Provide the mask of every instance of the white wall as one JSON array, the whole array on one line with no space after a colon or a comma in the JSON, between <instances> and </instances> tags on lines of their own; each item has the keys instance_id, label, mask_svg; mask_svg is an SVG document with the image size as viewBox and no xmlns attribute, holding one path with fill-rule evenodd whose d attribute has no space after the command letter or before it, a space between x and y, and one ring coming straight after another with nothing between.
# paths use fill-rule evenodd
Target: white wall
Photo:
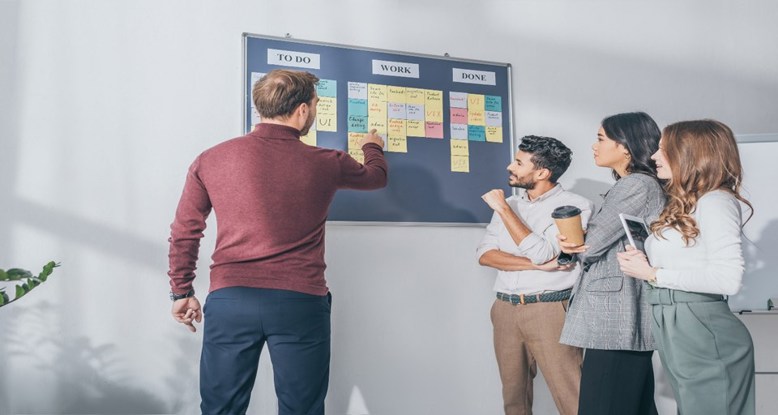
<instances>
[{"instance_id":1,"label":"white wall","mask_svg":"<svg viewBox=\"0 0 778 415\"><path fill-rule=\"evenodd\" d=\"M646 110L661 123L708 116L727 122L738 133L778 133L778 81L777 26L778 4L770 0L742 2L700 0L677 2L525 0L441 1L318 1L90 0L0 0L0 269L15 266L35 269L52 258L63 263L48 282L0 313L0 413L197 413L200 334L191 335L169 318L166 239L187 166L202 149L241 133L242 32L397 50L512 63L513 69L514 114L518 136L531 133L557 136L573 147L575 160L562 183L594 199L611 185L609 173L592 165L589 148L602 117L621 111ZM488 317L494 272L478 267L473 256L482 228L328 226L328 278L334 295L332 375L327 412L334 414L497 414L501 406ZM743 144L749 190L758 212L747 227L749 272L743 293L732 299L733 307L763 308L766 297L778 295L772 276L778 226L773 182L778 176L771 158L778 144ZM272 376L264 360L250 413L274 414ZM207 292L206 272L214 237L212 228L204 241L197 290ZM546 391L540 388L536 414L555 413Z\"/></svg>"}]
</instances>

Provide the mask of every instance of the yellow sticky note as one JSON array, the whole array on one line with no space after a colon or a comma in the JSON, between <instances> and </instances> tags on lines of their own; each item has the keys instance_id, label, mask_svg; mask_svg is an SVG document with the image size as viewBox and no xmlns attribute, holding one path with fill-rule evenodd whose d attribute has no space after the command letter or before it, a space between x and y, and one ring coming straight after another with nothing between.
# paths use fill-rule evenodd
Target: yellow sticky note
<instances>
[{"instance_id":1,"label":"yellow sticky note","mask_svg":"<svg viewBox=\"0 0 778 415\"><path fill-rule=\"evenodd\" d=\"M388 146L387 150L391 152L398 152L407 153L406 120L398 119L390 119L389 121L387 137L388 137Z\"/></svg>"},{"instance_id":2,"label":"yellow sticky note","mask_svg":"<svg viewBox=\"0 0 778 415\"><path fill-rule=\"evenodd\" d=\"M443 119L443 113L442 109L432 109L428 108L426 109L425 110L425 119L427 122L442 123Z\"/></svg>"},{"instance_id":3,"label":"yellow sticky note","mask_svg":"<svg viewBox=\"0 0 778 415\"><path fill-rule=\"evenodd\" d=\"M425 105L428 105L442 108L442 99L443 95L442 91L438 90L425 90Z\"/></svg>"},{"instance_id":4,"label":"yellow sticky note","mask_svg":"<svg viewBox=\"0 0 778 415\"><path fill-rule=\"evenodd\" d=\"M451 172L460 172L469 173L469 157L463 156L452 156L451 161Z\"/></svg>"},{"instance_id":5,"label":"yellow sticky note","mask_svg":"<svg viewBox=\"0 0 778 415\"><path fill-rule=\"evenodd\" d=\"M407 136L414 137L425 137L425 122L422 120L412 120L408 119L406 125L406 132Z\"/></svg>"},{"instance_id":6,"label":"yellow sticky note","mask_svg":"<svg viewBox=\"0 0 778 415\"><path fill-rule=\"evenodd\" d=\"M320 97L317 106L317 115L324 114L333 115L337 115L337 99L332 97Z\"/></svg>"},{"instance_id":7,"label":"yellow sticky note","mask_svg":"<svg viewBox=\"0 0 778 415\"><path fill-rule=\"evenodd\" d=\"M460 172L469 173L469 157L463 156L452 156L451 161L451 172Z\"/></svg>"},{"instance_id":8,"label":"yellow sticky note","mask_svg":"<svg viewBox=\"0 0 778 415\"><path fill-rule=\"evenodd\" d=\"M387 117L378 117L368 116L368 131L375 129L377 134L384 136L386 136L387 132Z\"/></svg>"},{"instance_id":9,"label":"yellow sticky note","mask_svg":"<svg viewBox=\"0 0 778 415\"><path fill-rule=\"evenodd\" d=\"M329 115L317 115L317 130L335 132L337 131L337 118L333 116Z\"/></svg>"},{"instance_id":10,"label":"yellow sticky note","mask_svg":"<svg viewBox=\"0 0 778 415\"><path fill-rule=\"evenodd\" d=\"M485 126L485 112L482 110L468 109L467 113L468 117L468 125L474 125Z\"/></svg>"},{"instance_id":11,"label":"yellow sticky note","mask_svg":"<svg viewBox=\"0 0 778 415\"><path fill-rule=\"evenodd\" d=\"M403 137L390 137L388 143L388 147L387 151L392 152L407 153L407 139L404 135Z\"/></svg>"},{"instance_id":12,"label":"yellow sticky note","mask_svg":"<svg viewBox=\"0 0 778 415\"><path fill-rule=\"evenodd\" d=\"M388 119L388 130L387 134L389 138L393 138L406 137L406 120L402 119Z\"/></svg>"},{"instance_id":13,"label":"yellow sticky note","mask_svg":"<svg viewBox=\"0 0 778 415\"><path fill-rule=\"evenodd\" d=\"M451 154L451 172L462 172L469 173L469 140L450 140Z\"/></svg>"},{"instance_id":14,"label":"yellow sticky note","mask_svg":"<svg viewBox=\"0 0 778 415\"><path fill-rule=\"evenodd\" d=\"M368 117L373 118L382 118L386 119L388 114L387 105L386 101L368 101Z\"/></svg>"},{"instance_id":15,"label":"yellow sticky note","mask_svg":"<svg viewBox=\"0 0 778 415\"><path fill-rule=\"evenodd\" d=\"M364 154L362 150L360 149L351 149L349 150L348 151L349 155L357 161L362 164L364 164Z\"/></svg>"},{"instance_id":16,"label":"yellow sticky note","mask_svg":"<svg viewBox=\"0 0 778 415\"><path fill-rule=\"evenodd\" d=\"M406 103L406 87L388 86L387 89L387 101L394 103Z\"/></svg>"},{"instance_id":17,"label":"yellow sticky note","mask_svg":"<svg viewBox=\"0 0 778 415\"><path fill-rule=\"evenodd\" d=\"M451 156L469 156L469 140L450 140Z\"/></svg>"},{"instance_id":18,"label":"yellow sticky note","mask_svg":"<svg viewBox=\"0 0 778 415\"><path fill-rule=\"evenodd\" d=\"M368 101L378 101L387 102L387 86L379 84L368 84Z\"/></svg>"},{"instance_id":19,"label":"yellow sticky note","mask_svg":"<svg viewBox=\"0 0 778 415\"><path fill-rule=\"evenodd\" d=\"M311 146L316 146L317 144L317 131L314 129L310 129L307 135L303 136L300 137L300 140L304 143Z\"/></svg>"},{"instance_id":20,"label":"yellow sticky note","mask_svg":"<svg viewBox=\"0 0 778 415\"><path fill-rule=\"evenodd\" d=\"M438 90L425 90L425 120L429 122L443 122L443 92Z\"/></svg>"},{"instance_id":21,"label":"yellow sticky note","mask_svg":"<svg viewBox=\"0 0 778 415\"><path fill-rule=\"evenodd\" d=\"M484 112L485 108L485 100L484 95L480 94L468 94L467 103L468 107L468 111L476 110Z\"/></svg>"},{"instance_id":22,"label":"yellow sticky note","mask_svg":"<svg viewBox=\"0 0 778 415\"><path fill-rule=\"evenodd\" d=\"M334 132L337 131L337 99L332 97L320 97L317 107L317 130Z\"/></svg>"},{"instance_id":23,"label":"yellow sticky note","mask_svg":"<svg viewBox=\"0 0 778 415\"><path fill-rule=\"evenodd\" d=\"M408 104L425 105L425 89L413 88L406 88L406 100Z\"/></svg>"},{"instance_id":24,"label":"yellow sticky note","mask_svg":"<svg viewBox=\"0 0 778 415\"><path fill-rule=\"evenodd\" d=\"M486 126L486 141L489 142L502 143L503 141L502 131L502 127L492 127Z\"/></svg>"},{"instance_id":25,"label":"yellow sticky note","mask_svg":"<svg viewBox=\"0 0 778 415\"><path fill-rule=\"evenodd\" d=\"M361 148L358 144L359 140L363 138L366 134L362 133L359 133L351 132L349 133L348 134L348 148L349 150L354 149L361 149Z\"/></svg>"}]
</instances>

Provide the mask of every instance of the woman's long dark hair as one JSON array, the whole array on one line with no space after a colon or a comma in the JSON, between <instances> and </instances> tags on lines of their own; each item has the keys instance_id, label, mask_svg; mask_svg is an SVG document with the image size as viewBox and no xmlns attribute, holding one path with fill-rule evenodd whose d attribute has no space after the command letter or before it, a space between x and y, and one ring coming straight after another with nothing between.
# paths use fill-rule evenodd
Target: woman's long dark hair
<instances>
[{"instance_id":1,"label":"woman's long dark hair","mask_svg":"<svg viewBox=\"0 0 778 415\"><path fill-rule=\"evenodd\" d=\"M626 170L630 173L642 173L656 178L656 164L650 157L658 150L658 146L661 135L661 131L655 121L645 112L631 112L618 114L607 117L602 121L602 127L607 137L624 146L630 154L630 162ZM622 177L613 169L613 176L617 181Z\"/></svg>"}]
</instances>

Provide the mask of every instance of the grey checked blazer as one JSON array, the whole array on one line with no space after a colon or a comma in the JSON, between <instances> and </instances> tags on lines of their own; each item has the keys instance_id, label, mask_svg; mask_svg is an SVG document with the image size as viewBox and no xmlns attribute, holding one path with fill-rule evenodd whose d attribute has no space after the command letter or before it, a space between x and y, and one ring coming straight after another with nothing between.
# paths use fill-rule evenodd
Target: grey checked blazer
<instances>
[{"instance_id":1,"label":"grey checked blazer","mask_svg":"<svg viewBox=\"0 0 778 415\"><path fill-rule=\"evenodd\" d=\"M602 207L589 221L585 240L588 250L578 256L584 266L584 271L575 284L560 342L566 344L590 349L647 351L655 348L651 332L650 309L644 298L647 284L641 280L625 276L620 270L616 254L625 250L628 240L618 215L622 213L642 217L648 225L657 218L664 206L665 196L660 184L653 178L644 174L634 173L621 178L606 194Z\"/></svg>"}]
</instances>

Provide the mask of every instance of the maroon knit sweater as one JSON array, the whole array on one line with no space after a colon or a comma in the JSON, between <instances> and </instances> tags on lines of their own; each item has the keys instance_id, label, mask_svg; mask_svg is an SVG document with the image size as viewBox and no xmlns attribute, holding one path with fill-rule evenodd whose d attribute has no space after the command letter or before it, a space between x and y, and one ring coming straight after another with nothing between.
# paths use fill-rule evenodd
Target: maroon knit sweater
<instances>
[{"instance_id":1,"label":"maroon knit sweater","mask_svg":"<svg viewBox=\"0 0 778 415\"><path fill-rule=\"evenodd\" d=\"M173 293L186 293L191 287L206 219L213 208L217 223L216 246L212 257L210 291L226 287L237 286L291 290L316 295L325 295L328 291L325 279L324 245L325 227L329 206L337 189L344 188L368 190L384 187L387 182L387 166L380 146L373 144L363 146L365 161L364 166L342 151L307 146L299 140L299 131L291 127L261 123L247 135L218 144L199 155L191 165L171 229L168 273Z\"/></svg>"}]
</instances>

